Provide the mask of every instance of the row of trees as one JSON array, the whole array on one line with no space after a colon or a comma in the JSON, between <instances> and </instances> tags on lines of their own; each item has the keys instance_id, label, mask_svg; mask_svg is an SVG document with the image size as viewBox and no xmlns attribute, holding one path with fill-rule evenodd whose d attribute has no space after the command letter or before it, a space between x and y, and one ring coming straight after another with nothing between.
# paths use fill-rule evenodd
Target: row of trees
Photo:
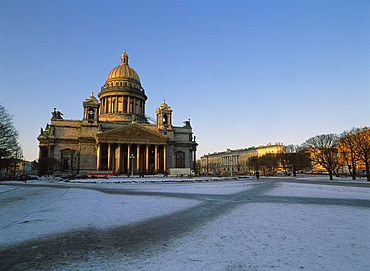
<instances>
[{"instance_id":1,"label":"row of trees","mask_svg":"<svg viewBox=\"0 0 370 271\"><path fill-rule=\"evenodd\" d=\"M301 146L295 145L290 145L286 147L286 152L278 153L268 153L264 155L260 156L253 156L248 159L248 164L249 168L253 171L262 171L266 175L271 175L279 169L283 169L286 173L291 172L295 177L298 170L303 170L307 171L312 169L312 165L311 161L310 156Z\"/></svg>"},{"instance_id":2,"label":"row of trees","mask_svg":"<svg viewBox=\"0 0 370 271\"><path fill-rule=\"evenodd\" d=\"M346 168L355 181L358 167L365 167L367 180L370 181L370 129L366 127L362 129L354 128L339 135L331 133L315 136L307 140L301 145L288 145L285 153L274 154L270 153L259 157L251 157L248 161L249 166L255 171L261 170L265 173L273 172L278 168L282 168L286 171L292 171L294 176L298 170L324 169L328 172L331 181L333 178L333 174L338 174L340 169Z\"/></svg>"},{"instance_id":3,"label":"row of trees","mask_svg":"<svg viewBox=\"0 0 370 271\"><path fill-rule=\"evenodd\" d=\"M21 159L23 158L22 149L18 141L18 133L14 126L13 122L13 118L7 111L4 106L0 105L0 172L5 169L10 169L14 165Z\"/></svg>"}]
</instances>

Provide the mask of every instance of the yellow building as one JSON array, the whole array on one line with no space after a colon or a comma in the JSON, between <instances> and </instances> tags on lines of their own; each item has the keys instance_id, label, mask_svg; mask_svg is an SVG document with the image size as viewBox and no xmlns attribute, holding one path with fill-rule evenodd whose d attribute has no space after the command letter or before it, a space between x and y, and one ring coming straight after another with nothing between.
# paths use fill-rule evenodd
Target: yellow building
<instances>
[{"instance_id":1,"label":"yellow building","mask_svg":"<svg viewBox=\"0 0 370 271\"><path fill-rule=\"evenodd\" d=\"M270 153L278 153L285 152L286 147L280 142L273 145L270 143L266 145L255 147L249 147L249 148L233 150L229 149L223 152L216 152L212 154L203 155L200 159L201 165L200 165L202 173L215 174L219 174L223 172L247 172L251 171L248 165L248 158L255 156L261 156Z\"/></svg>"}]
</instances>

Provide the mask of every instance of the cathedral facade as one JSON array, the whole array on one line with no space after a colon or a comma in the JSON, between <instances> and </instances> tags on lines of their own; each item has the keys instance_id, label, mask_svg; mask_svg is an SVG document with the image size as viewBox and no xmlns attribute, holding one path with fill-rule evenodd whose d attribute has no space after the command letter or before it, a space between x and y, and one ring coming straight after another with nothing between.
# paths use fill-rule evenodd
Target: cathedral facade
<instances>
[{"instance_id":1,"label":"cathedral facade","mask_svg":"<svg viewBox=\"0 0 370 271\"><path fill-rule=\"evenodd\" d=\"M135 70L128 65L128 56L125 51L121 56L121 63L110 71L105 82L96 98L93 93L83 102L83 120L71 120L63 119L62 114L54 108L50 122L41 131L38 137L39 143L39 152L40 174L67 174L71 175L86 174L92 171L110 171L117 175L124 174L141 174L139 175L174 172L189 172L195 169L196 153L197 144L191 127L190 120L184 122L184 126L172 126L172 110L165 101L156 109L156 124L150 123L145 111L145 103L147 98L139 77Z\"/></svg>"}]
</instances>

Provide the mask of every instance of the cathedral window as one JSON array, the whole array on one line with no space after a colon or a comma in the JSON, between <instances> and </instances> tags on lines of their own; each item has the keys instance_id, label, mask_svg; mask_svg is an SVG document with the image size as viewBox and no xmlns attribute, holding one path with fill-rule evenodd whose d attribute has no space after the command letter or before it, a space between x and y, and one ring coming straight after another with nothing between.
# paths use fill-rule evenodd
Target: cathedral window
<instances>
[{"instance_id":1,"label":"cathedral window","mask_svg":"<svg viewBox=\"0 0 370 271\"><path fill-rule=\"evenodd\" d=\"M123 112L126 113L127 113L127 99L125 98L123 102Z\"/></svg>"},{"instance_id":2,"label":"cathedral window","mask_svg":"<svg viewBox=\"0 0 370 271\"><path fill-rule=\"evenodd\" d=\"M93 120L95 118L95 114L94 109L90 109L92 108L88 109L88 118L89 120Z\"/></svg>"},{"instance_id":3,"label":"cathedral window","mask_svg":"<svg viewBox=\"0 0 370 271\"><path fill-rule=\"evenodd\" d=\"M123 108L122 105L122 97L118 97L118 113L122 113Z\"/></svg>"},{"instance_id":4,"label":"cathedral window","mask_svg":"<svg viewBox=\"0 0 370 271\"><path fill-rule=\"evenodd\" d=\"M106 113L109 113L110 107L110 102L111 101L107 100Z\"/></svg>"},{"instance_id":5,"label":"cathedral window","mask_svg":"<svg viewBox=\"0 0 370 271\"><path fill-rule=\"evenodd\" d=\"M129 107L129 113L132 113L133 111L133 102L131 99Z\"/></svg>"},{"instance_id":6,"label":"cathedral window","mask_svg":"<svg viewBox=\"0 0 370 271\"><path fill-rule=\"evenodd\" d=\"M176 152L176 167L179 168L185 168L185 153L181 151L177 151L179 152Z\"/></svg>"}]
</instances>

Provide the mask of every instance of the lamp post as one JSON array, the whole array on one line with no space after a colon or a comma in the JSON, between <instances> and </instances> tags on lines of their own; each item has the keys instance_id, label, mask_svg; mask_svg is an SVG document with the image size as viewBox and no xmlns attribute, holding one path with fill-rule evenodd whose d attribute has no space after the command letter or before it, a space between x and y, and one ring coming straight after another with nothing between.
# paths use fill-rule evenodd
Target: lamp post
<instances>
[{"instance_id":1,"label":"lamp post","mask_svg":"<svg viewBox=\"0 0 370 271\"><path fill-rule=\"evenodd\" d=\"M131 176L133 176L133 171L134 167L133 162L135 158L134 154L132 154L130 155L131 163Z\"/></svg>"}]
</instances>

